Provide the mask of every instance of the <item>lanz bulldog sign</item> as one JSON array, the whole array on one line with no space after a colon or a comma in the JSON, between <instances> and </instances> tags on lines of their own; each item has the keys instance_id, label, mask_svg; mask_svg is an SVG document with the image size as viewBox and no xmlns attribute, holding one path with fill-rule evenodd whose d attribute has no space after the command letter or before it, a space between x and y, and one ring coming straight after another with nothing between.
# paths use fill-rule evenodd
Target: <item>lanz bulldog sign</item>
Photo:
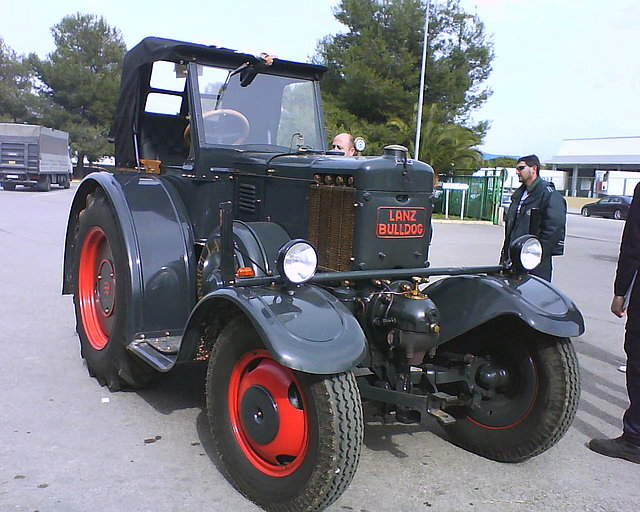
<instances>
[{"instance_id":1,"label":"lanz bulldog sign","mask_svg":"<svg viewBox=\"0 0 640 512\"><path fill-rule=\"evenodd\" d=\"M378 207L377 216L376 234L378 238L420 238L424 236L426 231L426 220L427 218L426 209L421 207L416 208L402 207Z\"/></svg>"}]
</instances>

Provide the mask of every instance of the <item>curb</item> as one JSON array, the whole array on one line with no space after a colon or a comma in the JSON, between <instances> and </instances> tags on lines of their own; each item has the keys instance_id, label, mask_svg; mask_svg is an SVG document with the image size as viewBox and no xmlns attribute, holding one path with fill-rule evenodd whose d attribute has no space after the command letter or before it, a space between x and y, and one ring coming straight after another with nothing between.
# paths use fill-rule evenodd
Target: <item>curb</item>
<instances>
[{"instance_id":1,"label":"curb","mask_svg":"<svg viewBox=\"0 0 640 512\"><path fill-rule=\"evenodd\" d=\"M477 220L443 219L432 219L431 223L436 224L440 223L443 224L468 224L487 225L491 226L495 225L491 221Z\"/></svg>"}]
</instances>

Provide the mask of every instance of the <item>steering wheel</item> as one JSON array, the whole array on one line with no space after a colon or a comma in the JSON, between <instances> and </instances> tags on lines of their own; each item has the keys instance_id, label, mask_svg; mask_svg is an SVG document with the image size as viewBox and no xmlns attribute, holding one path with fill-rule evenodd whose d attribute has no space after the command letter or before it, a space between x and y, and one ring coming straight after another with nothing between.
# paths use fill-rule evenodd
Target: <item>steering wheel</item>
<instances>
[{"instance_id":1,"label":"steering wheel","mask_svg":"<svg viewBox=\"0 0 640 512\"><path fill-rule=\"evenodd\" d=\"M214 119L218 117L222 120L227 116L229 116L236 120L237 128L235 131L226 132L217 134L218 142L219 143L223 144L225 139L234 139L233 142L227 143L228 144L235 145L240 144L246 140L250 130L250 124L247 118L242 113L232 109L215 109L205 112L203 115L203 119ZM191 138L190 136L191 126L190 122L185 129L184 134L184 140L187 145L191 145Z\"/></svg>"}]
</instances>

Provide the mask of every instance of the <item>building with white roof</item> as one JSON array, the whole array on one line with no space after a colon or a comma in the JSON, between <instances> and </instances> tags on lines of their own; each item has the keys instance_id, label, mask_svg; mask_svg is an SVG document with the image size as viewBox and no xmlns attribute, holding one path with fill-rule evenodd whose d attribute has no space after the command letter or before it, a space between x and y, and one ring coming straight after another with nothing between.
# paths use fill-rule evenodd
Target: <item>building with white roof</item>
<instances>
[{"instance_id":1,"label":"building with white roof","mask_svg":"<svg viewBox=\"0 0 640 512\"><path fill-rule=\"evenodd\" d=\"M568 195L576 197L596 197L603 194L616 195L632 195L635 186L640 180L640 136L626 137L592 138L576 139L565 139L556 155L546 163L552 164L554 170L560 170L567 173L567 189Z\"/></svg>"}]
</instances>

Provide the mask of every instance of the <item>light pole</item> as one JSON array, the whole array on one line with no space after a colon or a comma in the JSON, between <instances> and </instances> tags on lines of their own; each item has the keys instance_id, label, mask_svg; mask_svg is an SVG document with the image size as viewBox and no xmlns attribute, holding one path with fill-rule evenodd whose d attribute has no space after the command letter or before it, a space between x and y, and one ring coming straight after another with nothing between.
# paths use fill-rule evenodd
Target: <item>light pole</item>
<instances>
[{"instance_id":1,"label":"light pole","mask_svg":"<svg viewBox=\"0 0 640 512\"><path fill-rule=\"evenodd\" d=\"M417 119L415 143L415 157L416 161L419 157L419 152L421 128L422 114L424 94L426 71L426 63L428 39L428 27L430 11L430 6L431 0L427 0L424 34L421 73L419 94L418 101L418 106Z\"/></svg>"}]
</instances>

